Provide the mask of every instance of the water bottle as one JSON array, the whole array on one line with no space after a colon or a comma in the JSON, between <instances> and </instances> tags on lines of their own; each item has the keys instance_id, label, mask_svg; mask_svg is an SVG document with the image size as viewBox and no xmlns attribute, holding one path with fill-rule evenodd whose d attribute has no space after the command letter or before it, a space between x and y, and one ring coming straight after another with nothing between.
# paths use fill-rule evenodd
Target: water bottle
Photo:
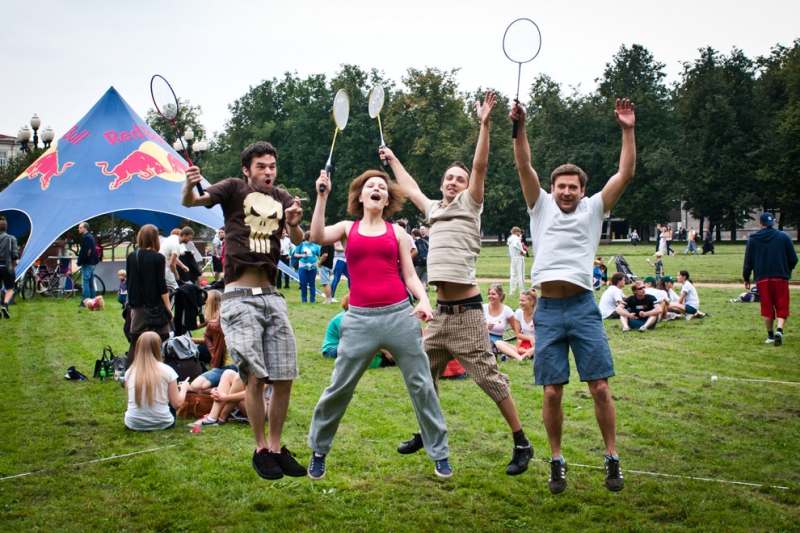
<instances>
[{"instance_id":1,"label":"water bottle","mask_svg":"<svg viewBox=\"0 0 800 533\"><path fill-rule=\"evenodd\" d=\"M101 365L100 374L101 381L104 381L106 376L106 372L105 365Z\"/></svg>"}]
</instances>

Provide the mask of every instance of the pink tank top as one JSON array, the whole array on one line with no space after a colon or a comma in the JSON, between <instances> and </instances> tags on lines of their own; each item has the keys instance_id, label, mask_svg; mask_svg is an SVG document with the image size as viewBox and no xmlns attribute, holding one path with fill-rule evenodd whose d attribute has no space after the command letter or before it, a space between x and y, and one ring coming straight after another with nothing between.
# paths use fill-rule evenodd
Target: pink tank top
<instances>
[{"instance_id":1,"label":"pink tank top","mask_svg":"<svg viewBox=\"0 0 800 533\"><path fill-rule=\"evenodd\" d=\"M350 304L358 307L371 308L382 307L395 304L407 298L405 285L400 276L398 250L398 243L392 225L386 221L386 232L379 236L364 236L357 233L361 221L355 221L349 234L345 255L351 282Z\"/></svg>"}]
</instances>

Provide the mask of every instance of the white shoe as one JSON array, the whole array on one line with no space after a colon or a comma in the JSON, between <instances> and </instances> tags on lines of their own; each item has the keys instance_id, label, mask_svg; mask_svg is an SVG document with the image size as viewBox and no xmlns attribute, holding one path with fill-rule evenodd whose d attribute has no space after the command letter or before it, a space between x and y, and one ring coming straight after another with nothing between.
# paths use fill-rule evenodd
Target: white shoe
<instances>
[{"instance_id":1,"label":"white shoe","mask_svg":"<svg viewBox=\"0 0 800 533\"><path fill-rule=\"evenodd\" d=\"M329 300L333 303L339 303L339 300L334 298L332 298Z\"/></svg>"},{"instance_id":2,"label":"white shoe","mask_svg":"<svg viewBox=\"0 0 800 533\"><path fill-rule=\"evenodd\" d=\"M669 312L667 312L665 319L665 321L675 320L676 319L680 317L680 314Z\"/></svg>"},{"instance_id":3,"label":"white shoe","mask_svg":"<svg viewBox=\"0 0 800 533\"><path fill-rule=\"evenodd\" d=\"M685 319L687 322L691 320L693 316L694 315L688 314L686 314L685 317Z\"/></svg>"},{"instance_id":4,"label":"white shoe","mask_svg":"<svg viewBox=\"0 0 800 533\"><path fill-rule=\"evenodd\" d=\"M765 343L769 344L773 344L775 342L774 338L767 338L765 341Z\"/></svg>"},{"instance_id":5,"label":"white shoe","mask_svg":"<svg viewBox=\"0 0 800 533\"><path fill-rule=\"evenodd\" d=\"M622 329L623 332L627 332L631 330L630 329L628 326L624 326Z\"/></svg>"},{"instance_id":6,"label":"white shoe","mask_svg":"<svg viewBox=\"0 0 800 533\"><path fill-rule=\"evenodd\" d=\"M646 327L645 326L641 326L639 329L639 332L644 333L648 332L647 331Z\"/></svg>"}]
</instances>

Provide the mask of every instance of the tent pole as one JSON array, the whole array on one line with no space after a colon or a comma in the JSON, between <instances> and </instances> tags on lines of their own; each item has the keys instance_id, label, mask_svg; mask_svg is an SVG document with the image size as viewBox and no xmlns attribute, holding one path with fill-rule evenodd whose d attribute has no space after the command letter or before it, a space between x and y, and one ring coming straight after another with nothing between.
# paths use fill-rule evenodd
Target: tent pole
<instances>
[{"instance_id":1,"label":"tent pole","mask_svg":"<svg viewBox=\"0 0 800 533\"><path fill-rule=\"evenodd\" d=\"M112 255L111 260L114 261L115 259L115 244L116 246L115 237L115 221L114 212L112 212L111 215L111 224L112 228L111 235L111 249Z\"/></svg>"}]
</instances>

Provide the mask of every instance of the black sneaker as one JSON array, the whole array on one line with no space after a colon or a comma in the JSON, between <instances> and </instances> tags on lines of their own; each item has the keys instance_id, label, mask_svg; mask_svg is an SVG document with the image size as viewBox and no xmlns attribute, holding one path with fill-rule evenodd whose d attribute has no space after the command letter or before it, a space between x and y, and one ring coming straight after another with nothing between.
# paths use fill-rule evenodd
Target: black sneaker
<instances>
[{"instance_id":1,"label":"black sneaker","mask_svg":"<svg viewBox=\"0 0 800 533\"><path fill-rule=\"evenodd\" d=\"M397 449L398 453L403 454L411 454L416 452L423 448L423 442L420 433L414 433L412 438L398 445Z\"/></svg>"},{"instance_id":2,"label":"black sneaker","mask_svg":"<svg viewBox=\"0 0 800 533\"><path fill-rule=\"evenodd\" d=\"M9 311L7 305L4 304L0 309L1 309L3 317L7 319L10 319L10 316Z\"/></svg>"},{"instance_id":3,"label":"black sneaker","mask_svg":"<svg viewBox=\"0 0 800 533\"><path fill-rule=\"evenodd\" d=\"M450 478L453 474L453 470L448 458L443 459L435 461L435 472L438 477L445 478Z\"/></svg>"},{"instance_id":4,"label":"black sneaker","mask_svg":"<svg viewBox=\"0 0 800 533\"><path fill-rule=\"evenodd\" d=\"M782 346L783 337L782 332L777 331L779 332L775 332L774 337L774 347L778 347ZM8 312L6 308L4 308L3 311L7 319L8 318Z\"/></svg>"},{"instance_id":5,"label":"black sneaker","mask_svg":"<svg viewBox=\"0 0 800 533\"><path fill-rule=\"evenodd\" d=\"M605 464L606 475L605 480L605 485L608 490L613 491L621 491L624 487L623 477L619 461L618 459L606 459Z\"/></svg>"},{"instance_id":6,"label":"black sneaker","mask_svg":"<svg viewBox=\"0 0 800 533\"><path fill-rule=\"evenodd\" d=\"M274 457L267 449L263 449L260 451L255 451L253 455L252 463L255 470L262 479L274 480L282 478L284 474Z\"/></svg>"},{"instance_id":7,"label":"black sneaker","mask_svg":"<svg viewBox=\"0 0 800 533\"><path fill-rule=\"evenodd\" d=\"M551 475L549 481L549 489L552 494L558 494L564 491L567 484L566 477L565 477L568 470L568 467L565 461L550 460L551 468Z\"/></svg>"},{"instance_id":8,"label":"black sneaker","mask_svg":"<svg viewBox=\"0 0 800 533\"><path fill-rule=\"evenodd\" d=\"M529 440L527 446L515 446L511 462L507 465L506 472L507 475L518 475L523 473L528 469L528 465L533 456L533 449Z\"/></svg>"},{"instance_id":9,"label":"black sneaker","mask_svg":"<svg viewBox=\"0 0 800 533\"><path fill-rule=\"evenodd\" d=\"M325 463L326 455L322 454L318 454L313 451L308 469L308 476L313 480L317 480L321 479L325 476L326 470Z\"/></svg>"},{"instance_id":10,"label":"black sneaker","mask_svg":"<svg viewBox=\"0 0 800 533\"><path fill-rule=\"evenodd\" d=\"M287 449L285 445L281 449L280 453L274 453L270 452L271 456L277 464L283 474L292 477L304 477L307 473L307 469L299 464L294 458L295 454Z\"/></svg>"}]
</instances>

